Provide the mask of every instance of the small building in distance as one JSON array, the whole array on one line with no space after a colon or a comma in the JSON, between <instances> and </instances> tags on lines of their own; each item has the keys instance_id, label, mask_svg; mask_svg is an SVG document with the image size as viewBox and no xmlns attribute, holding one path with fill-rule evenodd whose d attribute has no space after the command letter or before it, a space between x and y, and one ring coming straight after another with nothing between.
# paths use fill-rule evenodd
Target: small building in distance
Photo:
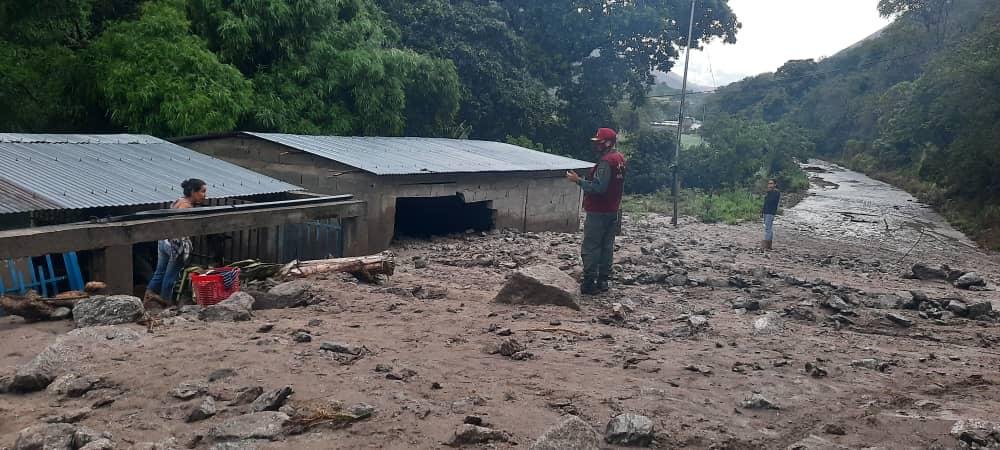
<instances>
[{"instance_id":1,"label":"small building in distance","mask_svg":"<svg viewBox=\"0 0 1000 450\"><path fill-rule=\"evenodd\" d=\"M237 132L228 134L190 137L174 140L178 144L322 194L350 194L368 203L369 250L376 251L387 248L395 236L422 236L498 228L531 231L576 232L579 228L581 190L564 179L565 171L592 167L592 163L540 152L505 143L437 138L313 136L267 133Z\"/></svg>"}]
</instances>

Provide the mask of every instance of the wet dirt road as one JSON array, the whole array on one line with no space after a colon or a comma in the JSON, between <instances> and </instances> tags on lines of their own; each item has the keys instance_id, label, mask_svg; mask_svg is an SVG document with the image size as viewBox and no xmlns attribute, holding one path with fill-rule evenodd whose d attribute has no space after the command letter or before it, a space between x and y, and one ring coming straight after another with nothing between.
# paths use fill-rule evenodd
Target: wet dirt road
<instances>
[{"instance_id":1,"label":"wet dirt road","mask_svg":"<svg viewBox=\"0 0 1000 450\"><path fill-rule=\"evenodd\" d=\"M956 246L971 248L976 247L967 237L949 225L944 218L903 190L861 174L821 160L811 160L802 167L810 174L812 185L809 196L796 206L786 211L783 218L789 228L827 238L848 240L852 243L866 245L875 252L908 252L912 249L928 251L943 250Z\"/></svg>"}]
</instances>

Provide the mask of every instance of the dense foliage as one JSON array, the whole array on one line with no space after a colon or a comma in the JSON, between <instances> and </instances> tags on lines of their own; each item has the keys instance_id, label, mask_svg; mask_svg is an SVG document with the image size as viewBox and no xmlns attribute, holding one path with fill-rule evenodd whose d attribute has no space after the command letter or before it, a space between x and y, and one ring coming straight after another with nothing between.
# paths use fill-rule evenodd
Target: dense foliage
<instances>
[{"instance_id":1,"label":"dense foliage","mask_svg":"<svg viewBox=\"0 0 1000 450\"><path fill-rule=\"evenodd\" d=\"M587 156L585 140L595 127L613 125L612 111L622 103L641 104L653 80L651 70L670 70L688 25L688 0L663 0L609 3L602 0L505 1L469 0L7 0L0 9L0 129L7 131L130 131L169 136L241 129L310 133L444 136L504 140L512 136L554 151ZM696 17L695 36L701 40L719 38L732 42L740 25L724 0L702 0Z\"/></svg>"},{"instance_id":2,"label":"dense foliage","mask_svg":"<svg viewBox=\"0 0 1000 450\"><path fill-rule=\"evenodd\" d=\"M894 181L932 201L967 231L987 239L1000 236L1000 122L1000 4L986 0L884 0L880 2L880 13L900 17L880 34L823 61L790 61L774 74L763 74L729 86L712 98L709 110L751 121L792 124L806 130L820 154Z\"/></svg>"}]
</instances>

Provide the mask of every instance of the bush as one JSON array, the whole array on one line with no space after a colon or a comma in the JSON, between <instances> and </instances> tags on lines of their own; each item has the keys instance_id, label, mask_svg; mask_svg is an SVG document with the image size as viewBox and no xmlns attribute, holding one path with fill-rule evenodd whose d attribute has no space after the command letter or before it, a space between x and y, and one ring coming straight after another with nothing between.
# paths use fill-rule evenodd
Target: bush
<instances>
[{"instance_id":1,"label":"bush","mask_svg":"<svg viewBox=\"0 0 1000 450\"><path fill-rule=\"evenodd\" d=\"M649 194L670 186L672 179L671 165L675 148L675 139L670 132L663 130L644 130L626 144L627 150L631 155L628 164L625 187L629 193L644 194Z\"/></svg>"},{"instance_id":2,"label":"bush","mask_svg":"<svg viewBox=\"0 0 1000 450\"><path fill-rule=\"evenodd\" d=\"M682 190L679 200L679 208L681 215L692 216L705 223L720 223L735 224L759 218L763 201L762 197L742 188L711 193L694 190ZM672 214L672 197L669 190L662 190L651 194L644 195L626 196L621 209L627 213L634 214L652 213L661 214Z\"/></svg>"}]
</instances>

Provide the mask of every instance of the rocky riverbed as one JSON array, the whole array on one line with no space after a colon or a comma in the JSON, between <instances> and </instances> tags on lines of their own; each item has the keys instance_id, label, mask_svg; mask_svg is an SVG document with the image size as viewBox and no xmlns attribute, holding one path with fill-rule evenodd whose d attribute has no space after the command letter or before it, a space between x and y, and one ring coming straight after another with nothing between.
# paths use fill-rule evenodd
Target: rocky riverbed
<instances>
[{"instance_id":1,"label":"rocky riverbed","mask_svg":"<svg viewBox=\"0 0 1000 450\"><path fill-rule=\"evenodd\" d=\"M101 326L87 318L75 332L73 322L24 323L13 317L0 318L0 386L9 392L0 395L0 448L297 449L362 448L617 448L621 446L710 449L1000 448L1000 336L997 256L944 238L873 248L872 239L811 229L794 208L778 219L775 252L758 251L759 224L709 225L685 221L676 229L660 215L628 216L616 259L616 281L609 295L577 299L574 306L555 293L556 306L492 301L516 271L545 264L559 270L534 270L513 279L546 285L507 290L518 297L556 292L566 281L553 278L578 276L580 234L497 232L396 242L397 274L379 284L366 284L342 275L312 277L273 288L268 306L296 305L286 309L255 309L246 296L209 313L187 306L145 323ZM957 280L971 271L983 281L969 284ZM269 290L277 281L251 288Z\"/></svg>"}]
</instances>

